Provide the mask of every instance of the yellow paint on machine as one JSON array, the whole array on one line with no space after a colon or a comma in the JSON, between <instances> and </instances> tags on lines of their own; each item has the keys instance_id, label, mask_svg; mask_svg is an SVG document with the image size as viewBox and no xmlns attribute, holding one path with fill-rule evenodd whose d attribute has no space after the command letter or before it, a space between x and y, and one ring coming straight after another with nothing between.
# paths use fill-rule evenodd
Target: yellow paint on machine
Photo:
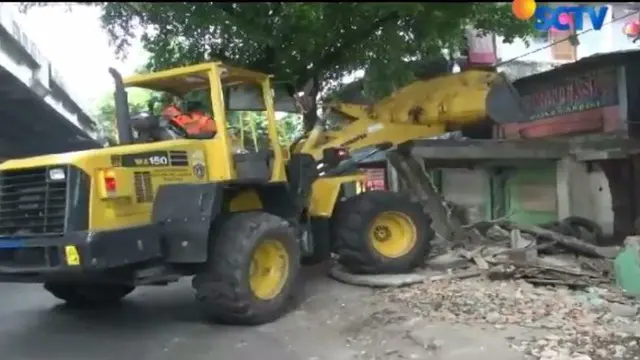
<instances>
[{"instance_id":1,"label":"yellow paint on machine","mask_svg":"<svg viewBox=\"0 0 640 360\"><path fill-rule=\"evenodd\" d=\"M290 259L284 246L278 239L267 239L258 245L255 250L250 265L250 277L249 281L251 290L256 297L262 300L270 300L278 296L282 290L288 278L289 266Z\"/></svg>"},{"instance_id":2,"label":"yellow paint on machine","mask_svg":"<svg viewBox=\"0 0 640 360\"><path fill-rule=\"evenodd\" d=\"M229 207L229 211L232 212L248 211L253 210L258 210L263 208L260 198L256 191L252 190L247 190L239 193L230 200Z\"/></svg>"},{"instance_id":3,"label":"yellow paint on machine","mask_svg":"<svg viewBox=\"0 0 640 360\"><path fill-rule=\"evenodd\" d=\"M310 201L309 215L327 218L331 217L333 211L338 199L339 194L343 184L355 183L360 182L365 180L365 174L359 172L358 174L341 176L320 178L315 181L312 186L311 203Z\"/></svg>"}]
</instances>

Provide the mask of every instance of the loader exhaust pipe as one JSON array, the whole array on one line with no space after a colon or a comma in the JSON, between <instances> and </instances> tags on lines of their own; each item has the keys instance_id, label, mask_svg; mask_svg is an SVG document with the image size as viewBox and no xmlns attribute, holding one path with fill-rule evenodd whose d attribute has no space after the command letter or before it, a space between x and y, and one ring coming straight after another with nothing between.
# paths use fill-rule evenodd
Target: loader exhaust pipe
<instances>
[{"instance_id":1,"label":"loader exhaust pipe","mask_svg":"<svg viewBox=\"0 0 640 360\"><path fill-rule=\"evenodd\" d=\"M522 98L518 91L503 73L498 73L494 80L487 96L485 105L487 113L492 120L499 124L510 123L520 123L530 121L530 113L523 103Z\"/></svg>"},{"instance_id":2,"label":"loader exhaust pipe","mask_svg":"<svg viewBox=\"0 0 640 360\"><path fill-rule=\"evenodd\" d=\"M129 111L128 98L127 93L124 86L122 77L118 71L113 68L109 68L109 74L113 77L115 86L114 96L116 120L119 145L133 144L133 133L131 125L131 119Z\"/></svg>"}]
</instances>

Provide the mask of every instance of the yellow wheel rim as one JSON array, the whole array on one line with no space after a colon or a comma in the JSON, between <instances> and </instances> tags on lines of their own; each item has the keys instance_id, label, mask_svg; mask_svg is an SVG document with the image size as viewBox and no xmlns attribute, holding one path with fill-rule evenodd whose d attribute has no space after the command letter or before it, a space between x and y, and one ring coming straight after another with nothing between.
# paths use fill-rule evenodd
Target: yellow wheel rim
<instances>
[{"instance_id":1,"label":"yellow wheel rim","mask_svg":"<svg viewBox=\"0 0 640 360\"><path fill-rule=\"evenodd\" d=\"M384 257L391 258L397 258L405 255L413 249L417 241L417 229L410 217L403 213L390 211L381 213L373 220L369 233L369 237L375 250Z\"/></svg>"},{"instance_id":2,"label":"yellow wheel rim","mask_svg":"<svg viewBox=\"0 0 640 360\"><path fill-rule=\"evenodd\" d=\"M276 297L282 290L288 277L289 263L289 256L283 244L277 240L269 239L263 241L255 248L250 265L250 289L257 298L263 300L270 300Z\"/></svg>"}]
</instances>

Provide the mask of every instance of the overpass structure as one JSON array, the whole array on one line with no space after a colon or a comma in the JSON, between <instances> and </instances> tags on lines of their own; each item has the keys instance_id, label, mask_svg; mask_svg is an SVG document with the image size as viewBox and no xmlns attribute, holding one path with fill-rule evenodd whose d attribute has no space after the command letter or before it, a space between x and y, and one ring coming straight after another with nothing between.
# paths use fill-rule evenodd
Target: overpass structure
<instances>
[{"instance_id":1,"label":"overpass structure","mask_svg":"<svg viewBox=\"0 0 640 360\"><path fill-rule=\"evenodd\" d=\"M75 96L70 93L62 78L49 61L41 53L20 27L15 18L15 12L10 3L0 3L0 162L4 159L87 149L100 147L99 143L90 136L95 132L95 124L84 109L74 100Z\"/></svg>"}]
</instances>

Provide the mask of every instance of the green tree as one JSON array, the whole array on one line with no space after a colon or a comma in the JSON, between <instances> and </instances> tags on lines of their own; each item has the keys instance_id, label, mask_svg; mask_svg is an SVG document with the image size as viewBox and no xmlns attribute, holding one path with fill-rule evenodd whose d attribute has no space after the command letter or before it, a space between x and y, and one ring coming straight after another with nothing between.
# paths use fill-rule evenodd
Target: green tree
<instances>
[{"instance_id":1,"label":"green tree","mask_svg":"<svg viewBox=\"0 0 640 360\"><path fill-rule=\"evenodd\" d=\"M268 135L266 127L266 118L264 112L250 111L234 111L229 113L227 119L232 136L237 139L239 144L243 144L245 149L266 148L268 144ZM302 125L301 116L296 114L285 114L276 120L278 135L278 141L280 145L289 146L295 138L302 134Z\"/></svg>"},{"instance_id":2,"label":"green tree","mask_svg":"<svg viewBox=\"0 0 640 360\"><path fill-rule=\"evenodd\" d=\"M313 125L317 108L315 104L318 94L339 85L339 79L359 69L368 69L367 74L379 74L369 78L366 88L379 96L414 79L412 69L406 65L407 61L426 61L441 54L442 48L455 52L463 47L465 25L503 35L506 41L532 34L532 24L514 19L509 3L352 3L344 2L320 3L280 2L246 3L219 2L207 3L145 3L78 3L86 5L102 6L102 20L119 54L125 54L137 26L145 30L141 39L145 49L152 54L147 68L154 70L218 59L231 64L274 74L278 79L292 81L298 89L309 83L313 85L310 93L314 104L305 117L305 129ZM27 7L47 3L22 3Z\"/></svg>"},{"instance_id":3,"label":"green tree","mask_svg":"<svg viewBox=\"0 0 640 360\"><path fill-rule=\"evenodd\" d=\"M281 145L290 145L298 136L302 135L303 131L302 120L300 115L294 114L287 114L278 120L279 138Z\"/></svg>"}]
</instances>

